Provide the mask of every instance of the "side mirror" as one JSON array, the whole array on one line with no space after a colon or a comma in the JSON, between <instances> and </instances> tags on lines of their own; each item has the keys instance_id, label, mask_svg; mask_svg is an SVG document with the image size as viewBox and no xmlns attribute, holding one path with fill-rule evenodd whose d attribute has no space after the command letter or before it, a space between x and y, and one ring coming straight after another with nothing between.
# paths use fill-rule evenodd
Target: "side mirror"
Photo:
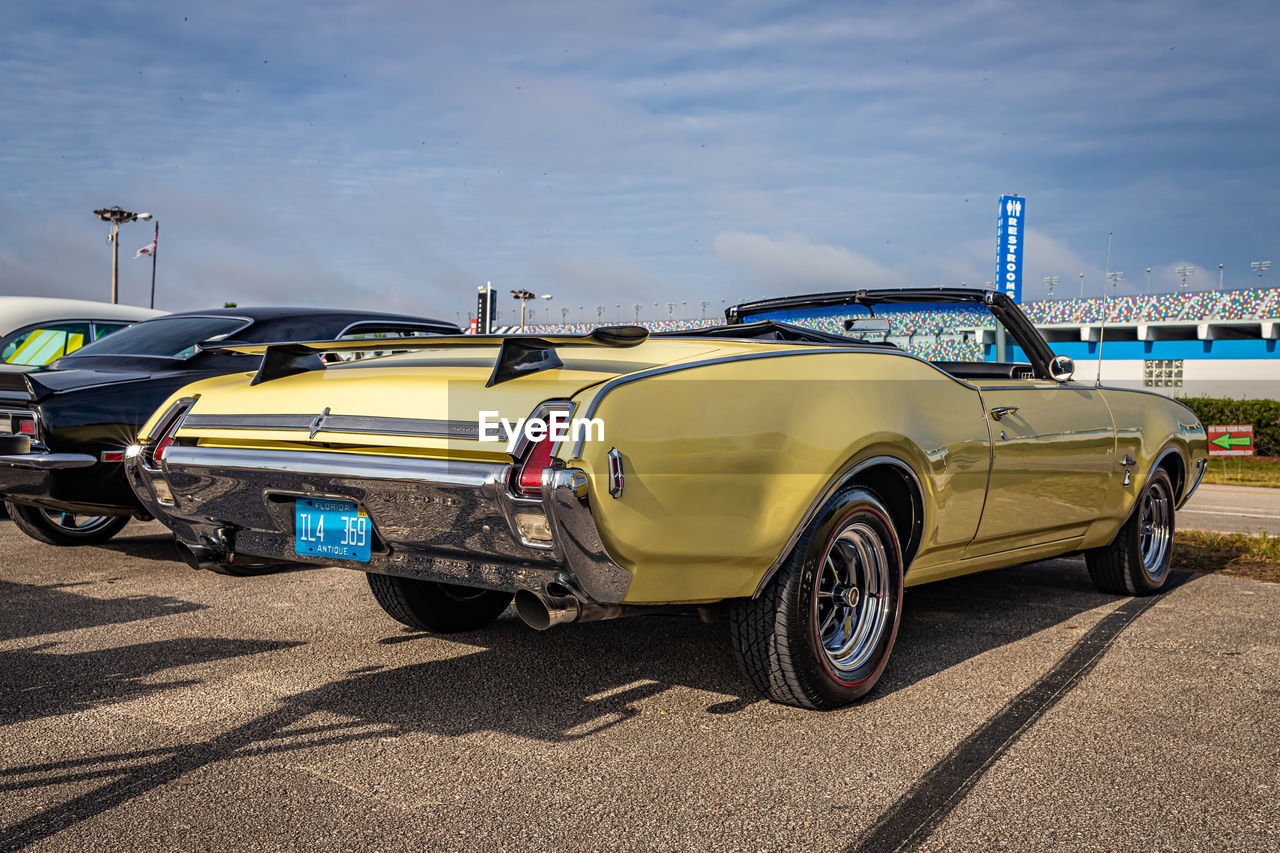
<instances>
[{"instance_id":1,"label":"side mirror","mask_svg":"<svg viewBox=\"0 0 1280 853\"><path fill-rule=\"evenodd\" d=\"M1049 371L1051 378L1058 382L1066 382L1074 375L1074 363L1072 359L1066 356L1055 356L1052 360L1049 367Z\"/></svg>"}]
</instances>

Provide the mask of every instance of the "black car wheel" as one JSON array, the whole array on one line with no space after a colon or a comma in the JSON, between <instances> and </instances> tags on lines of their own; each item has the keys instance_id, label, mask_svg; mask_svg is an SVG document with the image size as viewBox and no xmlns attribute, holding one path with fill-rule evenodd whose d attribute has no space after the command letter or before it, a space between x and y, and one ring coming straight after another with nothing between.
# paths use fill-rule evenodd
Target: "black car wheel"
<instances>
[{"instance_id":1,"label":"black car wheel","mask_svg":"<svg viewBox=\"0 0 1280 853\"><path fill-rule=\"evenodd\" d=\"M1124 595L1149 595L1160 591L1168 581L1175 527L1175 501L1172 483L1163 469L1154 471L1142 492L1132 514L1109 545L1086 552L1086 564L1095 586L1102 592Z\"/></svg>"},{"instance_id":2,"label":"black car wheel","mask_svg":"<svg viewBox=\"0 0 1280 853\"><path fill-rule=\"evenodd\" d=\"M10 516L18 527L30 537L45 543L58 546L71 546L99 544L108 541L128 524L130 516L95 516L62 512L7 502L6 506Z\"/></svg>"},{"instance_id":3,"label":"black car wheel","mask_svg":"<svg viewBox=\"0 0 1280 853\"><path fill-rule=\"evenodd\" d=\"M452 633L478 629L491 623L507 608L514 596L510 593L367 572L369 585L378 602L391 617L412 628L438 633Z\"/></svg>"},{"instance_id":4,"label":"black car wheel","mask_svg":"<svg viewBox=\"0 0 1280 853\"><path fill-rule=\"evenodd\" d=\"M839 707L866 695L876 684L892 650L900 616L904 567L898 539L887 510L873 492L855 487L837 493L811 521L784 564L757 598L737 600L731 605L729 625L734 647L744 670L759 691L775 702L820 710Z\"/></svg>"}]
</instances>

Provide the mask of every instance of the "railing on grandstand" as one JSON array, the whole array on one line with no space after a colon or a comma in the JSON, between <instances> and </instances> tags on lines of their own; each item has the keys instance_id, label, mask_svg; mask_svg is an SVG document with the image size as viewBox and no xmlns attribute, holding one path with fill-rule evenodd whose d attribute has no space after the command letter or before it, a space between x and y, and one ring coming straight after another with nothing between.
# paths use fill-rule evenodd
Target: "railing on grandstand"
<instances>
[{"instance_id":1,"label":"railing on grandstand","mask_svg":"<svg viewBox=\"0 0 1280 853\"><path fill-rule=\"evenodd\" d=\"M1180 321L1280 319L1280 288L1214 292L1131 295L1118 298L1029 302L1022 307L1036 326L1099 324L1105 312L1107 323L1155 323ZM914 336L921 337L921 351L940 353L932 358L958 357L969 351L966 342L946 339L954 330L988 323L974 321L975 313L964 309L948 312L935 312L928 315L927 328L911 325L919 319L907 313L893 322L892 334ZM687 331L721 324L724 320L714 317L698 319L643 320L636 324L655 332ZM526 325L526 334L585 334L600 326L614 324L598 322L580 322L565 324ZM844 334L844 321L854 315L838 311L829 316L798 319L792 322L822 331ZM926 350L923 338L930 341Z\"/></svg>"}]
</instances>

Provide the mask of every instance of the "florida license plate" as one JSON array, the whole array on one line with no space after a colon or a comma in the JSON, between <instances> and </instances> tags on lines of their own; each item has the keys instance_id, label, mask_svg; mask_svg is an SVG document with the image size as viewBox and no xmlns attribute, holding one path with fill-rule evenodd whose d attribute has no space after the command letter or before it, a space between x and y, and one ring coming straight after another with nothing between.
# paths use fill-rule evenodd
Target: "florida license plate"
<instances>
[{"instance_id":1,"label":"florida license plate","mask_svg":"<svg viewBox=\"0 0 1280 853\"><path fill-rule=\"evenodd\" d=\"M300 555L338 558L366 562L370 560L371 525L367 513L354 502L328 499L308 499L300 498L295 500L295 552Z\"/></svg>"}]
</instances>

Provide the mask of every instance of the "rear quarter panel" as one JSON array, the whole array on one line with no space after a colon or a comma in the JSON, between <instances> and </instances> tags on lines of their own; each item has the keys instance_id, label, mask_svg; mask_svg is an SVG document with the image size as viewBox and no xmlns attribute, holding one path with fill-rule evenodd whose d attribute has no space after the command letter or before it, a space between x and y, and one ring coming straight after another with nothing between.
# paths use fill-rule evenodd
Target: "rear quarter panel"
<instances>
[{"instance_id":1,"label":"rear quarter panel","mask_svg":"<svg viewBox=\"0 0 1280 853\"><path fill-rule=\"evenodd\" d=\"M890 455L910 465L924 489L925 517L917 564L943 561L972 538L981 512L989 464L988 434L978 392L914 358L886 353L845 352L737 360L667 373L618 385L602 397L595 415L604 423L604 441L586 441L579 459L568 442L557 451L567 463L583 468L592 479L593 510L609 553L634 575L628 602L698 601L751 595L826 488L853 463L878 456ZM627 486L619 499L609 496L606 454L615 446L622 455ZM585 393L578 412L587 411L600 387Z\"/></svg>"}]
</instances>

